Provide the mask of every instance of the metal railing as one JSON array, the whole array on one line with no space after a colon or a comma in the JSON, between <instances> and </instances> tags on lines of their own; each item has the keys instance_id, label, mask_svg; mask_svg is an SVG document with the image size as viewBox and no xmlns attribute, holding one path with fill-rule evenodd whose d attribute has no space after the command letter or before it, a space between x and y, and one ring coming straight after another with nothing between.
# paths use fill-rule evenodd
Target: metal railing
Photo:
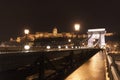
<instances>
[{"instance_id":1,"label":"metal railing","mask_svg":"<svg viewBox=\"0 0 120 80\"><path fill-rule=\"evenodd\" d=\"M107 62L108 72L110 80L120 80L120 75L115 63L115 61L111 55L107 54L106 57L107 55Z\"/></svg>"},{"instance_id":2,"label":"metal railing","mask_svg":"<svg viewBox=\"0 0 120 80\"><path fill-rule=\"evenodd\" d=\"M34 72L35 70L35 73L38 73L37 78L40 80L54 80L56 79L54 78L59 78L55 80L63 80L66 77L72 72L85 62L87 60L99 51L102 49L86 48L88 49L73 49L57 50L53 50L41 51L25 52L17 52L13 54L12 52L8 54L6 54L0 55L0 64L1 73L5 71L9 69L16 69L16 71L21 72L23 72L27 78L28 74L27 76L28 73L25 74L26 73L24 72L29 72L29 75L32 75ZM30 74L30 70L34 70L31 72ZM4 71L3 70L2 68L4 68ZM28 65L30 66L25 66ZM50 70L50 74L49 72ZM21 68L22 67L24 68ZM61 78L63 79L60 79Z\"/></svg>"}]
</instances>

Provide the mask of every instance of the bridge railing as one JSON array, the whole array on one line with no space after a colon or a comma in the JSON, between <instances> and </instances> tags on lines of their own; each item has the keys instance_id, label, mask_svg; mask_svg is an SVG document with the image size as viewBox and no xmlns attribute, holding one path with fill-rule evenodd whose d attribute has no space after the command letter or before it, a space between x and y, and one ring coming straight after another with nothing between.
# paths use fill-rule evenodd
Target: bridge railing
<instances>
[{"instance_id":1,"label":"bridge railing","mask_svg":"<svg viewBox=\"0 0 120 80\"><path fill-rule=\"evenodd\" d=\"M107 64L108 72L110 80L120 80L120 76L119 72L120 72L118 69L118 68L115 62L115 58L110 54L112 53L108 53L107 56ZM112 54L114 55L113 52Z\"/></svg>"},{"instance_id":2,"label":"bridge railing","mask_svg":"<svg viewBox=\"0 0 120 80\"><path fill-rule=\"evenodd\" d=\"M57 78L60 80L60 78L62 78L61 80L62 80L66 77L77 68L81 65L87 60L99 51L100 51L100 49L87 48L83 49L69 49L63 50L65 49L59 50L53 50L37 51L20 52L12 52L5 54L1 54L0 57L0 71L1 73L5 71L11 70L12 69L16 69L17 72L22 72L23 75L24 73L26 77L34 74L37 74L38 77L36 77L40 79L38 80L50 80L48 79L55 80L56 77ZM29 73L26 73L27 72Z\"/></svg>"}]
</instances>

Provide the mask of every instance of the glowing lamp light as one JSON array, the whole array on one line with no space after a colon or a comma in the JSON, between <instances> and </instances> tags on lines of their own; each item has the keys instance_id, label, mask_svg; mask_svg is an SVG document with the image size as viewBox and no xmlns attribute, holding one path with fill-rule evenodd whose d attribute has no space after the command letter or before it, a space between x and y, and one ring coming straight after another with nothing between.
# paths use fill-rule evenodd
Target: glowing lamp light
<instances>
[{"instance_id":1,"label":"glowing lamp light","mask_svg":"<svg viewBox=\"0 0 120 80\"><path fill-rule=\"evenodd\" d=\"M68 46L65 46L66 49L68 49Z\"/></svg>"},{"instance_id":2,"label":"glowing lamp light","mask_svg":"<svg viewBox=\"0 0 120 80\"><path fill-rule=\"evenodd\" d=\"M29 34L29 29L25 29L24 32L25 34Z\"/></svg>"},{"instance_id":3,"label":"glowing lamp light","mask_svg":"<svg viewBox=\"0 0 120 80\"><path fill-rule=\"evenodd\" d=\"M75 31L79 31L80 29L80 24L76 24L74 25Z\"/></svg>"},{"instance_id":4,"label":"glowing lamp light","mask_svg":"<svg viewBox=\"0 0 120 80\"><path fill-rule=\"evenodd\" d=\"M59 49L61 49L61 46L58 46Z\"/></svg>"},{"instance_id":5,"label":"glowing lamp light","mask_svg":"<svg viewBox=\"0 0 120 80\"><path fill-rule=\"evenodd\" d=\"M71 42L71 39L68 39L68 42Z\"/></svg>"},{"instance_id":6,"label":"glowing lamp light","mask_svg":"<svg viewBox=\"0 0 120 80\"><path fill-rule=\"evenodd\" d=\"M79 47L75 46L76 49Z\"/></svg>"},{"instance_id":7,"label":"glowing lamp light","mask_svg":"<svg viewBox=\"0 0 120 80\"><path fill-rule=\"evenodd\" d=\"M25 50L29 50L30 48L30 46L29 45L25 45L24 48Z\"/></svg>"},{"instance_id":8,"label":"glowing lamp light","mask_svg":"<svg viewBox=\"0 0 120 80\"><path fill-rule=\"evenodd\" d=\"M73 49L75 47L72 46L71 48Z\"/></svg>"},{"instance_id":9,"label":"glowing lamp light","mask_svg":"<svg viewBox=\"0 0 120 80\"><path fill-rule=\"evenodd\" d=\"M45 47L48 49L52 48L48 45L48 46Z\"/></svg>"}]
</instances>

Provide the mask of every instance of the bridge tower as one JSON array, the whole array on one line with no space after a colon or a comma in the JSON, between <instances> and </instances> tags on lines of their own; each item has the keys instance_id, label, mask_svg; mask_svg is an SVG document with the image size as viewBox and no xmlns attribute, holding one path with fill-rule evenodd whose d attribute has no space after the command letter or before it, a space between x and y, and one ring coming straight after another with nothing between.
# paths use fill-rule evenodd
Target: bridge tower
<instances>
[{"instance_id":1,"label":"bridge tower","mask_svg":"<svg viewBox=\"0 0 120 80\"><path fill-rule=\"evenodd\" d=\"M102 28L98 29L88 29L88 33L87 31L88 35L88 47L95 47L96 45L101 48L104 48L105 46L105 32L106 34L105 28ZM96 41L96 42L95 43L95 41Z\"/></svg>"}]
</instances>

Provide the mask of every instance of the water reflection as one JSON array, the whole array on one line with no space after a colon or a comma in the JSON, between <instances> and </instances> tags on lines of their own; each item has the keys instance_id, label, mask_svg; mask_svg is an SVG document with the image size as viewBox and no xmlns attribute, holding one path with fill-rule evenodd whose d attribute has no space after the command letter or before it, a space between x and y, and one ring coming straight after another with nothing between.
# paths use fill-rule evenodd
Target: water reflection
<instances>
[{"instance_id":1,"label":"water reflection","mask_svg":"<svg viewBox=\"0 0 120 80\"><path fill-rule=\"evenodd\" d=\"M104 56L102 52L100 52L95 55L89 60L75 71L69 76L64 80L105 80L105 69L104 60Z\"/></svg>"}]
</instances>

